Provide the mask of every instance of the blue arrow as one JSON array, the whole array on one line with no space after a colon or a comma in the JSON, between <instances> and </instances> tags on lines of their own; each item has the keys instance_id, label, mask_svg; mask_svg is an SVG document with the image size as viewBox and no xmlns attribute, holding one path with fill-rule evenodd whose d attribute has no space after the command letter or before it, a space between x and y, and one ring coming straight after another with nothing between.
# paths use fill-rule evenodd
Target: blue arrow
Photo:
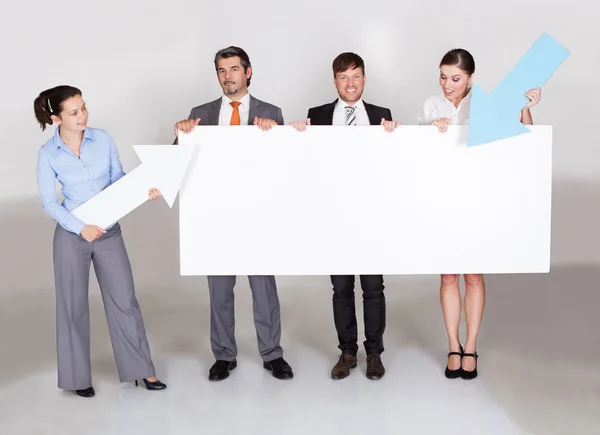
<instances>
[{"instance_id":1,"label":"blue arrow","mask_svg":"<svg viewBox=\"0 0 600 435\"><path fill-rule=\"evenodd\" d=\"M473 85L471 99L471 104L467 143L469 147L507 138L531 131L518 121L517 115L530 100L523 94L533 88L541 88L569 55L569 51L544 32L489 96L478 85Z\"/></svg>"}]
</instances>

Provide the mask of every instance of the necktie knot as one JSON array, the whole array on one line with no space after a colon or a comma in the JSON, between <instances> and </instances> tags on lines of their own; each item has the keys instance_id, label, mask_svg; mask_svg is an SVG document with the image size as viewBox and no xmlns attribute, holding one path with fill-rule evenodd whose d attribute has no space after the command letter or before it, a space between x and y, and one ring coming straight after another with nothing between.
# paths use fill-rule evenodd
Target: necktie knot
<instances>
[{"instance_id":1,"label":"necktie knot","mask_svg":"<svg viewBox=\"0 0 600 435\"><path fill-rule=\"evenodd\" d=\"M238 108L241 104L241 102L237 101L233 101L229 103L234 109Z\"/></svg>"}]
</instances>

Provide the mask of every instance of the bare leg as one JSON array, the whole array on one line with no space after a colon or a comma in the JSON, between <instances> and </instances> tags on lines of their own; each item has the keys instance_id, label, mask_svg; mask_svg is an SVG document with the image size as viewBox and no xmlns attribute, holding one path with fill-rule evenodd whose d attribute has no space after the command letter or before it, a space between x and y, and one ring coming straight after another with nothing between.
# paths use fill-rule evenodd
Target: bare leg
<instances>
[{"instance_id":1,"label":"bare leg","mask_svg":"<svg viewBox=\"0 0 600 435\"><path fill-rule=\"evenodd\" d=\"M459 284L459 275L442 275L441 279L440 298L445 324L449 342L449 349L453 352L460 352L459 326L461 311L461 298ZM461 364L461 357L456 355L450 355L448 362L448 368L451 370L456 370L460 368Z\"/></svg>"},{"instance_id":2,"label":"bare leg","mask_svg":"<svg viewBox=\"0 0 600 435\"><path fill-rule=\"evenodd\" d=\"M477 339L483 315L485 303L485 284L483 275L479 274L467 274L464 276L465 284L465 310L467 329L467 340L465 346L465 353L475 353L477 348ZM465 357L462 364L462 368L467 371L475 370L476 364L475 358Z\"/></svg>"}]
</instances>

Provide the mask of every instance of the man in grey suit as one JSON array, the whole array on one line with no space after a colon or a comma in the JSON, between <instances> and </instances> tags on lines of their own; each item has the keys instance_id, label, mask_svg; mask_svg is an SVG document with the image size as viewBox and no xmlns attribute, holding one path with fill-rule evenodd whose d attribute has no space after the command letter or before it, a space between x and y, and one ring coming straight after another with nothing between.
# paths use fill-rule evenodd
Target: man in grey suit
<instances>
[{"instance_id":1,"label":"man in grey suit","mask_svg":"<svg viewBox=\"0 0 600 435\"><path fill-rule=\"evenodd\" d=\"M284 123L281 108L259 100L250 95L248 91L252 74L252 68L247 53L240 48L231 46L216 52L214 62L219 81L224 93L219 99L193 108L187 120L183 120L175 124L175 135L180 131L188 134L196 125L255 125L265 131ZM253 297L254 319L259 349L264 368L272 372L273 376L279 379L291 379L293 375L292 369L283 358L283 351L280 345L281 328L279 304L275 276L248 276ZM211 347L216 360L209 372L209 380L221 380L229 377L229 372L237 366L237 350L234 333L235 328L234 305L234 288L237 276L209 276L208 280L211 306Z\"/></svg>"}]
</instances>

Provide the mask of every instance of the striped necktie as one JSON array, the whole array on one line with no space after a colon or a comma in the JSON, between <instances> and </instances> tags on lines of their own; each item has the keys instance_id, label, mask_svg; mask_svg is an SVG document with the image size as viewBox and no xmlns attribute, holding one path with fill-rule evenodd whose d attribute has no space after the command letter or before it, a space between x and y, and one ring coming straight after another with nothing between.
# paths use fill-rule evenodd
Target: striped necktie
<instances>
[{"instance_id":1,"label":"striped necktie","mask_svg":"<svg viewBox=\"0 0 600 435\"><path fill-rule=\"evenodd\" d=\"M346 111L346 125L353 126L351 125L356 125L356 113L355 115L356 106L347 106L345 107Z\"/></svg>"}]
</instances>

